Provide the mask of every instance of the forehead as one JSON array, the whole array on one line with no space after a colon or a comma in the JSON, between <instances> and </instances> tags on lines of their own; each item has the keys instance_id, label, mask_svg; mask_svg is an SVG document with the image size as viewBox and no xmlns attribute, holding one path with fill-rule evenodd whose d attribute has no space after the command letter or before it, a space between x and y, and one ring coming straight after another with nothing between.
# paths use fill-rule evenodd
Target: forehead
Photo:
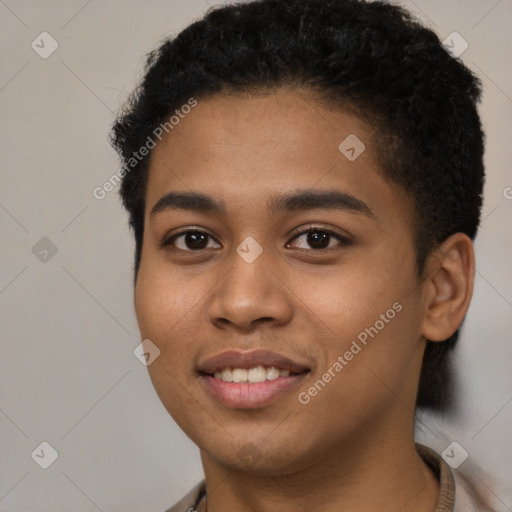
<instances>
[{"instance_id":1,"label":"forehead","mask_svg":"<svg viewBox=\"0 0 512 512\"><path fill-rule=\"evenodd\" d=\"M338 190L374 204L376 208L409 200L400 186L391 183L383 177L378 165L377 152L373 142L376 138L357 117L317 102L309 92L294 90L278 90L271 93L256 95L215 95L202 100L169 131L153 150L150 161L147 194L147 211L151 210L163 194L174 190L206 193L222 202L228 214L231 207L239 214L240 208L265 210L273 199L282 193L298 189Z\"/></svg>"}]
</instances>

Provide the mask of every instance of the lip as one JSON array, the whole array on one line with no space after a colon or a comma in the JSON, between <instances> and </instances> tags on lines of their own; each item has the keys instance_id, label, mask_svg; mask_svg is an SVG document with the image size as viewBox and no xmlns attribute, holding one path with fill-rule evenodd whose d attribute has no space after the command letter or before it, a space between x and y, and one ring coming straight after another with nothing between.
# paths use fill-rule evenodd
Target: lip
<instances>
[{"instance_id":1,"label":"lip","mask_svg":"<svg viewBox=\"0 0 512 512\"><path fill-rule=\"evenodd\" d=\"M209 358L203 362L199 364L199 374L207 393L223 405L231 408L248 409L261 408L279 400L292 392L306 376L310 370L307 366L283 355L264 350L254 350L249 352L231 351L224 352ZM266 367L274 367L291 372L289 376L257 383L242 382L240 383L223 381L214 377L213 373L228 367L248 369L260 365Z\"/></svg>"},{"instance_id":2,"label":"lip","mask_svg":"<svg viewBox=\"0 0 512 512\"><path fill-rule=\"evenodd\" d=\"M283 355L269 351L260 349L243 352L234 350L223 352L207 359L198 365L199 372L202 373L212 375L217 371L221 371L226 367L248 369L257 366L274 367L290 371L292 373L301 373L309 369L307 366Z\"/></svg>"},{"instance_id":3,"label":"lip","mask_svg":"<svg viewBox=\"0 0 512 512\"><path fill-rule=\"evenodd\" d=\"M209 375L202 375L201 378L204 383L208 393L212 395L215 399L223 405L231 408L246 409L250 409L261 408L279 400L293 391L300 383L307 374L307 372L299 374L293 375L286 377L280 377L274 380L257 383L250 383L246 382L240 383L226 382Z\"/></svg>"}]
</instances>

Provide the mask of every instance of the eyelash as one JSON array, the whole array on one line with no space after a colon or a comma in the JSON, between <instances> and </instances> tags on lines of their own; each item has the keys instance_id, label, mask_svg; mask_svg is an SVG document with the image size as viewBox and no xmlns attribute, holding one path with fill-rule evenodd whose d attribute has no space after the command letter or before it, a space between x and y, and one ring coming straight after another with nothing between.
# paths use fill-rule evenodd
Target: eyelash
<instances>
[{"instance_id":1,"label":"eyelash","mask_svg":"<svg viewBox=\"0 0 512 512\"><path fill-rule=\"evenodd\" d=\"M310 226L310 227L294 235L291 241L293 241L299 238L303 235L307 235L309 233L324 233L337 240L340 242L340 246L346 246L350 244L350 240L343 236L329 229L318 226ZM213 236L206 232L198 229L186 229L163 240L161 244L161 248L168 248L180 237L190 233L201 234L205 235L211 239L218 243ZM316 253L326 252L336 248L334 246L321 249L300 249L298 250ZM190 249L180 249L174 248L174 249L185 252L198 253L206 249L200 249L196 250Z\"/></svg>"}]
</instances>

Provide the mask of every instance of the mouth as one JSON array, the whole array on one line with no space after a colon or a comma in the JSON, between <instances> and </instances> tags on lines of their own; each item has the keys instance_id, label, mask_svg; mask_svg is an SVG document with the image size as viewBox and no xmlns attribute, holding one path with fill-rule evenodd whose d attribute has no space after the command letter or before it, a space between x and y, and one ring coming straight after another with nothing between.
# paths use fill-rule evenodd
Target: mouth
<instances>
[{"instance_id":1,"label":"mouth","mask_svg":"<svg viewBox=\"0 0 512 512\"><path fill-rule=\"evenodd\" d=\"M311 370L303 364L282 355L262 350L248 352L231 351L222 353L207 360L199 365L199 374L207 392L214 399L227 407L247 409L263 407L280 399L290 393Z\"/></svg>"},{"instance_id":2,"label":"mouth","mask_svg":"<svg viewBox=\"0 0 512 512\"><path fill-rule=\"evenodd\" d=\"M214 373L213 377L222 381L239 383L241 382L256 383L275 380L281 377L289 377L291 373L289 370L281 369L272 366L266 367L259 365L249 369L228 367Z\"/></svg>"}]
</instances>

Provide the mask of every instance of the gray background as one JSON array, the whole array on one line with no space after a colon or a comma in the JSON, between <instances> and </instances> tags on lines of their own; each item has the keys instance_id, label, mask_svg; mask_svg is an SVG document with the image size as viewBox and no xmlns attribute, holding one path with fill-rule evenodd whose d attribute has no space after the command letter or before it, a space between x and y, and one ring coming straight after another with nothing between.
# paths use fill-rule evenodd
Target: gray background
<instances>
[{"instance_id":1,"label":"gray background","mask_svg":"<svg viewBox=\"0 0 512 512\"><path fill-rule=\"evenodd\" d=\"M118 159L106 141L113 116L141 74L145 54L167 35L176 33L210 6L203 0L102 1L98 0L0 0L1 68L0 72L1 152L0 225L1 246L0 291L1 352L0 363L0 511L158 511L167 508L203 476L197 449L179 430L156 397L145 368L132 354L140 341L132 306L132 241L116 190L100 201L93 197L93 189L103 184L118 168ZM446 419L420 417L418 438L440 451L455 440L470 454L464 466L479 480L492 488L503 510L512 510L511 479L512 371L511 315L512 311L511 232L512 207L511 140L512 97L511 0L405 1L401 2L444 38L457 30L470 45L461 59L482 77L485 89L482 116L487 134L487 179L482 229L476 241L477 272L475 293L457 355L464 393L460 412ZM41 469L30 455L43 440L49 442L60 455L48 469ZM50 33L60 46L47 60L40 57L30 46L44 30ZM47 241L38 242L46 236L58 250L53 256Z\"/></svg>"}]
</instances>

